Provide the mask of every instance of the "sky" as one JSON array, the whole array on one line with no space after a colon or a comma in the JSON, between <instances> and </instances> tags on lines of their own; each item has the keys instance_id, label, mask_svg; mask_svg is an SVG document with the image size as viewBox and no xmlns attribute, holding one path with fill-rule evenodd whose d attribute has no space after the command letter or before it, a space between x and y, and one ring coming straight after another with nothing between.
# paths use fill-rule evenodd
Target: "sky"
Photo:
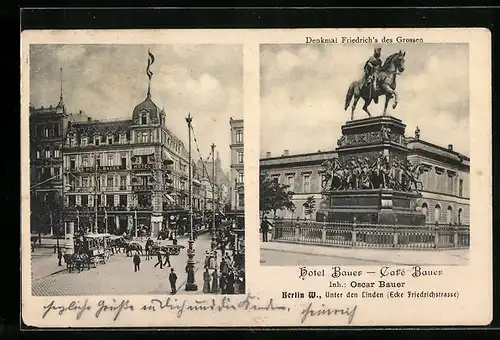
<instances>
[{"instance_id":1,"label":"sky","mask_svg":"<svg viewBox=\"0 0 500 340\"><path fill-rule=\"evenodd\" d=\"M156 60L150 69L153 73L151 88L152 99L159 108L164 108L166 113L166 126L182 140L187 148L188 144L188 131L185 119L190 112L193 119L193 128L204 160L209 156L211 143L215 143L224 169L228 172L230 164L230 132L229 117L242 118L242 94L243 88L242 45L222 45L30 45L30 104L36 107L54 105L58 104L60 93L60 67L62 70L64 102L69 112L76 113L80 110L94 119L108 120L119 119L131 119L134 107L146 98L148 79L146 72L149 48ZM199 155L193 142L193 158L198 159Z\"/></svg>"},{"instance_id":2,"label":"sky","mask_svg":"<svg viewBox=\"0 0 500 340\"><path fill-rule=\"evenodd\" d=\"M336 142L341 134L341 127L350 117L351 108L344 112L345 97L350 83L362 77L364 63L373 53L374 45L261 45L260 55L261 71L260 75L261 109L260 123L261 127L260 149L262 158L268 151L274 156L280 156L286 148L292 154L332 150L337 146ZM420 130L420 138L445 147L452 143L455 151L469 155L469 52L467 44L392 44L382 46L382 60L400 50L406 51L404 73L397 76L397 91L400 102L394 111L390 100L387 113L400 119L406 124L406 136L413 136L417 125ZM368 108L374 116L382 114L385 100L383 95L377 105L372 102ZM368 117L362 109L364 102L361 98L355 112L355 119Z\"/></svg>"}]
</instances>

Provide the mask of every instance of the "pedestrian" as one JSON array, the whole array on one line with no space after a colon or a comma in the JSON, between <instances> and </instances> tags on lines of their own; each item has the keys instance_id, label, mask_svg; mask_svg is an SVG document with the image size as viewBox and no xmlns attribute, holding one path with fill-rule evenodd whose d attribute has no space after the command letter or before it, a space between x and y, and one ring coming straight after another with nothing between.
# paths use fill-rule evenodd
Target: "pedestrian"
<instances>
[{"instance_id":1,"label":"pedestrian","mask_svg":"<svg viewBox=\"0 0 500 340\"><path fill-rule=\"evenodd\" d=\"M168 251L168 249L165 253L165 261L163 265L166 266L167 266L167 261L168 263L168 267L171 267L170 259L170 255Z\"/></svg>"},{"instance_id":2,"label":"pedestrian","mask_svg":"<svg viewBox=\"0 0 500 340\"><path fill-rule=\"evenodd\" d=\"M227 277L227 282L226 293L229 294L234 294L234 279L235 281L234 273L232 270Z\"/></svg>"},{"instance_id":3,"label":"pedestrian","mask_svg":"<svg viewBox=\"0 0 500 340\"><path fill-rule=\"evenodd\" d=\"M212 283L211 292L213 293L217 293L219 290L219 279L217 269L215 269L212 276Z\"/></svg>"},{"instance_id":4,"label":"pedestrian","mask_svg":"<svg viewBox=\"0 0 500 340\"><path fill-rule=\"evenodd\" d=\"M210 293L210 288L211 276L208 270L208 268L206 268L204 273L203 276L204 283L203 288L203 293Z\"/></svg>"},{"instance_id":5,"label":"pedestrian","mask_svg":"<svg viewBox=\"0 0 500 340\"><path fill-rule=\"evenodd\" d=\"M61 249L59 249L58 252L58 266L62 266L61 260L62 260L63 255Z\"/></svg>"},{"instance_id":6,"label":"pedestrian","mask_svg":"<svg viewBox=\"0 0 500 340\"><path fill-rule=\"evenodd\" d=\"M264 217L261 224L262 240L262 242L268 242L268 235L270 225L272 228L272 224L267 220L267 216L264 216Z\"/></svg>"},{"instance_id":7,"label":"pedestrian","mask_svg":"<svg viewBox=\"0 0 500 340\"><path fill-rule=\"evenodd\" d=\"M133 259L134 267L134 271L136 272L140 270L140 264L141 260L139 255L137 251L136 251L134 256Z\"/></svg>"},{"instance_id":8,"label":"pedestrian","mask_svg":"<svg viewBox=\"0 0 500 340\"><path fill-rule=\"evenodd\" d=\"M169 276L169 280L171 287L171 294L175 294L176 292L176 285L177 275L175 273L173 267Z\"/></svg>"},{"instance_id":9,"label":"pedestrian","mask_svg":"<svg viewBox=\"0 0 500 340\"><path fill-rule=\"evenodd\" d=\"M160 265L160 269L164 268L163 267L163 264L162 251L163 250L159 249L157 254L158 262L154 265L155 269L158 265L158 264Z\"/></svg>"}]
</instances>

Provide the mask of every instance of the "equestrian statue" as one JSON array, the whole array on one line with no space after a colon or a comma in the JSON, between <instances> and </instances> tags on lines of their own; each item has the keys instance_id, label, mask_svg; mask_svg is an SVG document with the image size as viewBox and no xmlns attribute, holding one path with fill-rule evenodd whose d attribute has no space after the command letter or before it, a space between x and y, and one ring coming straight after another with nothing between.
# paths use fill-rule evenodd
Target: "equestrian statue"
<instances>
[{"instance_id":1,"label":"equestrian statue","mask_svg":"<svg viewBox=\"0 0 500 340\"><path fill-rule=\"evenodd\" d=\"M352 82L349 87L345 101L345 111L352 102L351 109L351 120L354 120L354 112L360 97L364 100L363 110L371 117L368 107L373 100L377 104L380 95L385 95L385 103L383 115L386 115L387 107L390 99L394 98L393 110L398 105L398 96L396 92L396 76L404 71L405 67L404 65L406 52L400 51L389 56L382 65L381 58L381 48L375 48L374 53L367 61L364 66L364 75L362 79Z\"/></svg>"}]
</instances>

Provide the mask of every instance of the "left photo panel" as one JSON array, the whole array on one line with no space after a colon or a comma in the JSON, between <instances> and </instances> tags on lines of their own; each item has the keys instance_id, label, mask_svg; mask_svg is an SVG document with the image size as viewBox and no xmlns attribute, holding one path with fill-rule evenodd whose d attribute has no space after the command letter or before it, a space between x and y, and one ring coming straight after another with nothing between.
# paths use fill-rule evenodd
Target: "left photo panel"
<instances>
[{"instance_id":1,"label":"left photo panel","mask_svg":"<svg viewBox=\"0 0 500 340\"><path fill-rule=\"evenodd\" d=\"M124 295L172 294L183 295L245 294L245 243L243 201L243 45L200 44L196 45L30 44L29 49L29 67L23 72L29 72L29 136L23 136L23 143L29 144L29 214L24 211L23 238L29 233L31 249L21 249L31 253L30 269L23 267L23 278L31 281L31 296Z\"/></svg>"}]
</instances>

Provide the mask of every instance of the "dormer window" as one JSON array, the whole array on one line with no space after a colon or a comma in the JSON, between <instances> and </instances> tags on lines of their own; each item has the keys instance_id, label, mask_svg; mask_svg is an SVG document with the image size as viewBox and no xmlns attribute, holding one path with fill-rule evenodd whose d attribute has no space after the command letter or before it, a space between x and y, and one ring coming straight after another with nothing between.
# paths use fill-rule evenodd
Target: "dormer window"
<instances>
[{"instance_id":1,"label":"dormer window","mask_svg":"<svg viewBox=\"0 0 500 340\"><path fill-rule=\"evenodd\" d=\"M113 138L110 136L109 135L107 140L109 145L113 144Z\"/></svg>"},{"instance_id":2,"label":"dormer window","mask_svg":"<svg viewBox=\"0 0 500 340\"><path fill-rule=\"evenodd\" d=\"M87 137L82 137L81 140L81 146L83 147L87 145Z\"/></svg>"},{"instance_id":3,"label":"dormer window","mask_svg":"<svg viewBox=\"0 0 500 340\"><path fill-rule=\"evenodd\" d=\"M141 124L147 124L147 115L148 114L145 113L141 114Z\"/></svg>"},{"instance_id":4,"label":"dormer window","mask_svg":"<svg viewBox=\"0 0 500 340\"><path fill-rule=\"evenodd\" d=\"M100 136L95 136L94 138L95 144L96 146L100 145Z\"/></svg>"}]
</instances>

